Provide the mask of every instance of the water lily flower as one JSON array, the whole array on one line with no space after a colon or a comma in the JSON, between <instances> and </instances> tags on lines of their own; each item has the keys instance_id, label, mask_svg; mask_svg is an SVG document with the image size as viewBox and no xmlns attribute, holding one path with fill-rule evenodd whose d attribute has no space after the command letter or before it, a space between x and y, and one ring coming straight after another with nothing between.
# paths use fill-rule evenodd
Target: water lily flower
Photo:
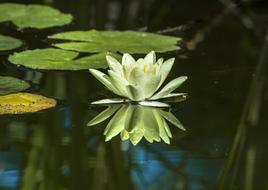
<instances>
[{"instance_id":1,"label":"water lily flower","mask_svg":"<svg viewBox=\"0 0 268 190\"><path fill-rule=\"evenodd\" d=\"M124 141L129 139L133 145L135 145L140 142L143 137L149 142L151 143L155 141L160 143L161 139L166 143L169 144L172 137L169 126L166 121L168 121L182 130L186 130L180 122L171 112L165 111L161 108L150 107L138 105L125 104L117 105L119 104L110 106L91 120L88 124L88 126L92 126L100 123L113 116L106 127L104 133L105 137L105 141L109 141L114 137L120 134L121 140Z\"/></svg>"},{"instance_id":2,"label":"water lily flower","mask_svg":"<svg viewBox=\"0 0 268 190\"><path fill-rule=\"evenodd\" d=\"M168 75L174 63L175 59L173 58L164 61L163 58L156 60L156 56L154 51L152 51L143 58L138 59L137 61L129 54L125 53L122 58L122 65L118 60L108 54L106 57L108 63L109 69L107 74L95 69L90 69L90 72L104 85L111 91L116 94L123 97L136 102L153 101L159 99L168 98L172 97L186 95L183 93L172 93L175 89L181 85L187 78L186 76L182 76L175 79L166 84L161 90L159 90L161 86L164 82Z\"/></svg>"}]
</instances>

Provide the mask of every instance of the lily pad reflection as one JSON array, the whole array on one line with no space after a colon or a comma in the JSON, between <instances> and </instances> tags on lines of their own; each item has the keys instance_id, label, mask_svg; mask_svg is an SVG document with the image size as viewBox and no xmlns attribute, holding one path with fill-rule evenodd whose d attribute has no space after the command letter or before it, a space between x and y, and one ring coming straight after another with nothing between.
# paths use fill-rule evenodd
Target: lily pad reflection
<instances>
[{"instance_id":1,"label":"lily pad reflection","mask_svg":"<svg viewBox=\"0 0 268 190\"><path fill-rule=\"evenodd\" d=\"M133 145L135 145L140 142L143 137L149 142L152 143L155 141L160 143L161 139L166 143L170 145L170 139L172 136L168 123L169 122L177 127L182 130L186 130L185 129L179 120L170 112L166 111L162 108L151 107L138 105L126 104L117 104L115 105L111 105L99 114L88 123L88 126L92 126L100 123L110 118L111 119L105 129L104 133L105 137L105 141L109 141L114 137L120 134L121 140L124 141L129 139Z\"/></svg>"}]
</instances>

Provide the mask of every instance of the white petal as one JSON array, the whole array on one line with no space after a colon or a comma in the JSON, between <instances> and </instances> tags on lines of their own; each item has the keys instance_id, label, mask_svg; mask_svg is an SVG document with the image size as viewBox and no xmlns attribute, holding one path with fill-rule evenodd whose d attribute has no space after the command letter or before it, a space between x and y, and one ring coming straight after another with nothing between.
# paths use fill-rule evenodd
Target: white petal
<instances>
[{"instance_id":1,"label":"white petal","mask_svg":"<svg viewBox=\"0 0 268 190\"><path fill-rule=\"evenodd\" d=\"M145 63L144 59L143 58L139 58L136 62L136 64L140 65L142 68Z\"/></svg>"},{"instance_id":2,"label":"white petal","mask_svg":"<svg viewBox=\"0 0 268 190\"><path fill-rule=\"evenodd\" d=\"M163 58L159 58L156 63L157 65L161 66L163 63L164 59Z\"/></svg>"},{"instance_id":3,"label":"white petal","mask_svg":"<svg viewBox=\"0 0 268 190\"><path fill-rule=\"evenodd\" d=\"M130 99L134 101L139 101L144 100L144 96L143 91L140 90L142 89L139 89L132 85L128 85L127 87L126 85L126 89L129 95L130 95Z\"/></svg>"},{"instance_id":4,"label":"white petal","mask_svg":"<svg viewBox=\"0 0 268 190\"><path fill-rule=\"evenodd\" d=\"M121 75L123 74L123 69L121 64L113 57L109 55L107 55L106 58L109 68L115 72Z\"/></svg>"},{"instance_id":5,"label":"white petal","mask_svg":"<svg viewBox=\"0 0 268 190\"><path fill-rule=\"evenodd\" d=\"M96 101L90 103L94 105L101 104L118 104L128 102L128 100L122 99L101 99L103 100L100 100Z\"/></svg>"},{"instance_id":6,"label":"white petal","mask_svg":"<svg viewBox=\"0 0 268 190\"><path fill-rule=\"evenodd\" d=\"M126 86L130 85L129 84L127 80L122 77L117 73L116 73L113 71L109 70L108 72L110 77L110 79L113 85L122 95L122 96L130 98L131 97L126 89Z\"/></svg>"},{"instance_id":7,"label":"white petal","mask_svg":"<svg viewBox=\"0 0 268 190\"><path fill-rule=\"evenodd\" d=\"M170 102L179 102L183 101L187 99L187 93L171 93L167 95L160 98L159 99L163 100L161 101ZM150 97L149 100L151 100Z\"/></svg>"},{"instance_id":8,"label":"white petal","mask_svg":"<svg viewBox=\"0 0 268 190\"><path fill-rule=\"evenodd\" d=\"M156 75L153 73L144 73L144 71L139 67L135 67L131 72L129 77L129 81L139 92L139 100L143 100L152 96L156 91L158 86L161 79L161 77L160 75Z\"/></svg>"},{"instance_id":9,"label":"white petal","mask_svg":"<svg viewBox=\"0 0 268 190\"><path fill-rule=\"evenodd\" d=\"M158 59L155 65L155 74L159 74L160 76L160 72L163 62L163 58L159 58L161 59Z\"/></svg>"},{"instance_id":10,"label":"white petal","mask_svg":"<svg viewBox=\"0 0 268 190\"><path fill-rule=\"evenodd\" d=\"M145 95L144 92L145 88L143 87L144 83L144 80L146 76L142 69L138 67L134 67L136 68L133 68L129 76L129 82L131 85L130 84L129 89L131 93L136 101L144 100L145 99Z\"/></svg>"},{"instance_id":11,"label":"white petal","mask_svg":"<svg viewBox=\"0 0 268 190\"><path fill-rule=\"evenodd\" d=\"M183 76L179 77L171 81L159 92L150 98L152 100L160 99L161 98L169 94L177 88L186 80L187 80L187 77L186 76Z\"/></svg>"},{"instance_id":12,"label":"white petal","mask_svg":"<svg viewBox=\"0 0 268 190\"><path fill-rule=\"evenodd\" d=\"M131 54L125 53L122 58L122 64L125 68L125 66L128 67L133 64L135 63L135 59L130 55Z\"/></svg>"},{"instance_id":13,"label":"white petal","mask_svg":"<svg viewBox=\"0 0 268 190\"><path fill-rule=\"evenodd\" d=\"M154 51L152 51L146 55L144 59L144 62L149 65L151 65L155 63L156 61L156 56Z\"/></svg>"},{"instance_id":14,"label":"white petal","mask_svg":"<svg viewBox=\"0 0 268 190\"><path fill-rule=\"evenodd\" d=\"M89 69L90 73L97 79L105 86L111 91L116 94L119 95L121 95L121 93L115 88L111 82L110 78L105 74L95 69Z\"/></svg>"},{"instance_id":15,"label":"white petal","mask_svg":"<svg viewBox=\"0 0 268 190\"><path fill-rule=\"evenodd\" d=\"M143 80L146 76L146 75L143 70L142 67L134 67L131 72L129 78L129 83L134 85L136 86L140 86L138 85L143 84L144 81Z\"/></svg>"},{"instance_id":16,"label":"white petal","mask_svg":"<svg viewBox=\"0 0 268 190\"><path fill-rule=\"evenodd\" d=\"M158 89L161 86L166 79L168 75L171 70L175 60L175 58L171 58L164 62L160 68L159 73L161 76L161 82L159 84Z\"/></svg>"},{"instance_id":17,"label":"white petal","mask_svg":"<svg viewBox=\"0 0 268 190\"><path fill-rule=\"evenodd\" d=\"M179 97L186 98L187 94L188 93L171 93L167 95L162 97L163 98L168 98Z\"/></svg>"},{"instance_id":18,"label":"white petal","mask_svg":"<svg viewBox=\"0 0 268 190\"><path fill-rule=\"evenodd\" d=\"M138 103L143 106L154 107L169 107L171 106L165 103L154 101L142 101Z\"/></svg>"}]
</instances>

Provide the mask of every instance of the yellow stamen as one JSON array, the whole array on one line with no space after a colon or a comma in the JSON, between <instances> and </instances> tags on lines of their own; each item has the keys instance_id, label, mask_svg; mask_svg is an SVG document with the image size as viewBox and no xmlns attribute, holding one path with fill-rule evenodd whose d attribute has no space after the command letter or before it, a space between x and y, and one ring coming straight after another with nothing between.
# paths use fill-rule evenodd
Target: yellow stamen
<instances>
[{"instance_id":1,"label":"yellow stamen","mask_svg":"<svg viewBox=\"0 0 268 190\"><path fill-rule=\"evenodd\" d=\"M150 65L148 64L144 64L144 72L147 73L149 71L150 67Z\"/></svg>"},{"instance_id":2,"label":"yellow stamen","mask_svg":"<svg viewBox=\"0 0 268 190\"><path fill-rule=\"evenodd\" d=\"M144 71L146 74L147 70L147 66L148 65L144 64Z\"/></svg>"}]
</instances>

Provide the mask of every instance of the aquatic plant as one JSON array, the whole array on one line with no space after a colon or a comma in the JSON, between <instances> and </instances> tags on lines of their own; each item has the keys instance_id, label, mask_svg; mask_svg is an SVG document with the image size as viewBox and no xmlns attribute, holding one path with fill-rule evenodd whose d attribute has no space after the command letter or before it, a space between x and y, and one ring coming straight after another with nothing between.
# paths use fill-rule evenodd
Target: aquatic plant
<instances>
[{"instance_id":1,"label":"aquatic plant","mask_svg":"<svg viewBox=\"0 0 268 190\"><path fill-rule=\"evenodd\" d=\"M18 39L8 36L5 36L0 34L0 51L6 51L18 48L19 47L22 45L22 42Z\"/></svg>"},{"instance_id":2,"label":"aquatic plant","mask_svg":"<svg viewBox=\"0 0 268 190\"><path fill-rule=\"evenodd\" d=\"M53 8L48 6L35 4L31 4L27 5L18 3L0 3L0 23L5 22L11 22L19 28L21 29L28 28L43 29L58 26L62 26L71 23L72 19L73 18L71 14L65 14L56 9Z\"/></svg>"},{"instance_id":3,"label":"aquatic plant","mask_svg":"<svg viewBox=\"0 0 268 190\"><path fill-rule=\"evenodd\" d=\"M90 68L107 68L107 65L105 61L106 53L99 53L91 55L88 55L81 57L78 52L69 51L60 49L52 48L46 48L42 49L27 50L19 52L15 52L14 54L10 55L8 59L10 63L14 64L14 65L27 67L32 69L49 70L69 70L74 71L83 70L87 70Z\"/></svg>"},{"instance_id":4,"label":"aquatic plant","mask_svg":"<svg viewBox=\"0 0 268 190\"><path fill-rule=\"evenodd\" d=\"M171 58L165 61L161 58L156 61L156 56L154 51L152 51L143 58L138 59L137 61L129 54L125 53L122 58L122 65L118 60L108 54L106 57L109 66L108 75L98 70L94 69L90 69L90 72L104 85L112 92L129 100L137 102L141 104L147 101L154 101L154 100L167 98L186 95L183 93L171 93L176 89L188 78L186 76L182 76L172 80L167 84L159 91L158 91L166 79L174 63L175 58Z\"/></svg>"},{"instance_id":5,"label":"aquatic plant","mask_svg":"<svg viewBox=\"0 0 268 190\"><path fill-rule=\"evenodd\" d=\"M23 91L29 88L30 88L30 84L20 79L8 76L0 76L0 115L7 114L17 114L32 113L36 112L56 106L56 100L40 95L30 93L22 92L20 91Z\"/></svg>"},{"instance_id":6,"label":"aquatic plant","mask_svg":"<svg viewBox=\"0 0 268 190\"><path fill-rule=\"evenodd\" d=\"M138 53L145 54L151 51L160 52L164 52L178 50L180 49L180 43L182 39L178 37L164 35L146 32L141 32L125 30L126 31L102 31L93 29L86 31L70 31L59 33L49 36L50 39L56 40L58 41L52 45L61 49L87 53L107 52L134 53Z\"/></svg>"},{"instance_id":7,"label":"aquatic plant","mask_svg":"<svg viewBox=\"0 0 268 190\"><path fill-rule=\"evenodd\" d=\"M0 115L9 114L17 114L32 113L51 108L56 106L57 103L56 100L41 95L23 92L16 92L18 93L13 93L5 95L1 95L0 98Z\"/></svg>"}]
</instances>

